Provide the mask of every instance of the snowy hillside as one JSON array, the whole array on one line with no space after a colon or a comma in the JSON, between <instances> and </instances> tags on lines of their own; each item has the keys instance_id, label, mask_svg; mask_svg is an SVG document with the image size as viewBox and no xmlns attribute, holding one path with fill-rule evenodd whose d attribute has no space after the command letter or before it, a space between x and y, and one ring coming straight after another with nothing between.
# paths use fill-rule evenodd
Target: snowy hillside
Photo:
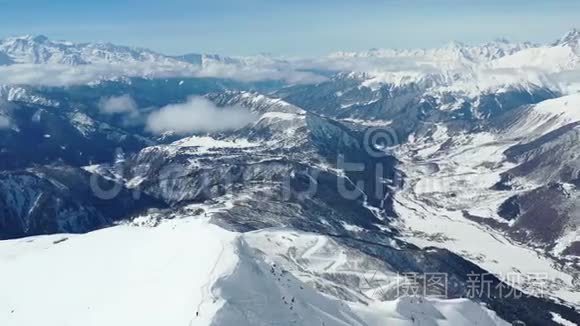
<instances>
[{"instance_id":1,"label":"snowy hillside","mask_svg":"<svg viewBox=\"0 0 580 326\"><path fill-rule=\"evenodd\" d=\"M480 305L466 300L442 300L407 297L390 302L376 303L370 306L353 303L345 304L319 292L268 260L273 257L258 255L252 243L248 243L243 235L226 231L201 219L189 218L181 220L164 222L155 227L144 225L123 225L83 235L61 234L0 242L0 283L4 290L0 300L2 325L16 326L40 323L47 326L68 324L99 325L160 325L270 325L274 320L299 325L392 325L409 326L417 324L467 326L475 324L484 326L509 325Z\"/></svg>"},{"instance_id":2,"label":"snowy hillside","mask_svg":"<svg viewBox=\"0 0 580 326\"><path fill-rule=\"evenodd\" d=\"M400 147L396 155L402 161L401 168L406 177L406 185L396 194L395 209L401 218L399 224L405 238L420 246L442 246L458 252L499 275L508 275L516 270L523 276L526 271L544 271L549 276L542 285L554 296L577 305L580 301L576 277L578 265L576 245L579 240L577 207L580 203L573 184L580 172L577 155L577 146L580 105L578 94L543 101L533 106L524 106L503 113L491 121L491 128L486 131L454 134L445 124L435 126L433 132L424 137L412 138L410 142ZM531 282L519 285L532 291ZM424 223L436 219L437 223Z\"/></svg>"}]
</instances>

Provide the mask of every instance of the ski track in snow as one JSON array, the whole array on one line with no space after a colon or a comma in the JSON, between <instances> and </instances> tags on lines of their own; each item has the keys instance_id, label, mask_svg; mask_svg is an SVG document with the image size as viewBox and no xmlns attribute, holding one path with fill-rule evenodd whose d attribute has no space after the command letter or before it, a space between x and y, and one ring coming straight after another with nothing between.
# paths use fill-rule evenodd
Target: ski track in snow
<instances>
[{"instance_id":1,"label":"ski track in snow","mask_svg":"<svg viewBox=\"0 0 580 326\"><path fill-rule=\"evenodd\" d=\"M196 312L196 316L200 315L202 305L207 301L208 297L211 297L212 301L216 302L216 298L214 298L211 291L211 287L215 281L213 277L216 273L217 267L221 260L225 250L224 244L222 244L222 248L212 268L207 277L207 282L203 284L203 285L200 289L200 295L201 299L197 307ZM190 324L191 326L191 321Z\"/></svg>"},{"instance_id":2,"label":"ski track in snow","mask_svg":"<svg viewBox=\"0 0 580 326\"><path fill-rule=\"evenodd\" d=\"M64 235L69 239L62 241L63 235L40 236L0 242L0 323L4 326L26 326L40 324L48 326L79 325L187 325L195 314L195 307L203 298L187 289L201 288L215 265L217 255L224 244L233 241L236 235L201 220L166 221L155 227L117 226L81 235ZM227 274L233 267L235 260L234 254L227 245L220 260L220 274ZM204 315L199 315L198 322L208 326L216 311L220 308L220 302L210 306L204 305Z\"/></svg>"}]
</instances>

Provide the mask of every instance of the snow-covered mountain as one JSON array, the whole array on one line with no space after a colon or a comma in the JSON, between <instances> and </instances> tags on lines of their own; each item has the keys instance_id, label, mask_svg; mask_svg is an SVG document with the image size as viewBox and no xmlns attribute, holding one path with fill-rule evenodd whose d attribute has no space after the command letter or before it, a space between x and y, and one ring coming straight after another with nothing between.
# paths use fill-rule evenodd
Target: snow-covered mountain
<instances>
[{"instance_id":1,"label":"snow-covered mountain","mask_svg":"<svg viewBox=\"0 0 580 326\"><path fill-rule=\"evenodd\" d=\"M498 40L480 45L468 45L458 42L452 42L440 48L428 49L374 49L364 52L335 52L328 57L337 59L344 58L354 59L357 58L370 58L394 60L398 59L403 60L411 60L419 64L424 64L449 69L455 69L465 67L471 67L510 55L526 49L537 47L538 46L528 42L520 43L513 43L505 39L498 39Z\"/></svg>"},{"instance_id":2,"label":"snow-covered mountain","mask_svg":"<svg viewBox=\"0 0 580 326\"><path fill-rule=\"evenodd\" d=\"M191 65L198 67L204 67L219 64L231 65L248 64L252 62L262 61L278 62L275 58L262 55L253 57L232 57L213 54L198 54L194 53L177 56L166 55L144 48L116 45L109 43L77 43L65 41L52 40L43 35L27 35L23 36L9 37L0 41L0 65L15 64L55 64L76 65L99 64L126 64L145 63L159 65L174 65L178 66Z\"/></svg>"},{"instance_id":3,"label":"snow-covered mountain","mask_svg":"<svg viewBox=\"0 0 580 326\"><path fill-rule=\"evenodd\" d=\"M500 91L506 88L527 87L531 85L569 92L574 92L580 89L579 75L580 50L578 46L579 31L573 29L558 40L550 44L514 43L502 40L475 46L454 42L441 48L429 49L407 50L377 49L365 52L335 53L319 64L336 70L356 72L356 77L366 79L365 85L376 88L386 85L402 86L415 84L431 88L433 92L450 92L477 95L492 91Z\"/></svg>"},{"instance_id":4,"label":"snow-covered mountain","mask_svg":"<svg viewBox=\"0 0 580 326\"><path fill-rule=\"evenodd\" d=\"M77 66L70 72L62 67L50 68L47 74L61 73L71 75L65 83L84 83L123 76L134 77L214 77L245 81L276 80L289 84L318 83L337 72L354 74L353 77L366 79L365 85L375 89L385 85L401 86L415 84L431 88L437 92L449 92L473 94L499 90L505 87L522 87L530 84L553 89L578 89L577 67L580 60L577 30L572 30L555 42L544 46L527 42L513 43L502 39L480 45L470 45L454 42L440 48L402 50L378 49L362 52L338 52L322 58L286 58L261 55L246 57L233 57L203 54L188 54L180 56L168 56L146 49L115 45L108 43L75 43L64 41L53 41L44 36L33 36L11 37L0 41L0 65L14 66L12 70L0 71L0 83L33 84L43 83L38 77L29 81L24 77L32 74L28 70L35 69L37 74L40 67L26 68L26 64ZM21 78L1 78L4 73L9 75L19 73Z\"/></svg>"},{"instance_id":5,"label":"snow-covered mountain","mask_svg":"<svg viewBox=\"0 0 580 326\"><path fill-rule=\"evenodd\" d=\"M32 238L27 242L9 241L0 244L0 259L3 265L0 282L9 295L3 295L0 302L5 309L0 312L0 319L9 325L29 325L37 322L40 314L43 322L46 326L81 323L117 325L126 324L155 325L270 325L275 322L283 324L337 326L341 325L372 326L386 325L409 326L417 324L467 326L475 325L504 326L510 325L487 308L465 299L448 300L406 297L387 303L374 303L370 305L354 302L346 304L334 297L324 295L309 286L304 279L294 276L275 260L283 257L262 250L272 251L269 241L282 241L284 247L275 248L303 255L302 262L315 264L322 260L334 261L338 258L331 252L317 251L316 241L328 241L330 246L332 241L315 235L285 232L281 230L242 234L226 231L203 220L184 219L175 221L166 221L155 227L123 225L80 236L66 234ZM55 268L39 277L34 273L45 264L54 264ZM289 245L286 235L301 242ZM60 300L46 300L58 294ZM88 280L87 287L79 287ZM337 250L347 250L339 245Z\"/></svg>"},{"instance_id":6,"label":"snow-covered mountain","mask_svg":"<svg viewBox=\"0 0 580 326\"><path fill-rule=\"evenodd\" d=\"M264 55L248 57L233 57L205 54L188 54L180 56L171 56L158 53L147 49L116 45L109 43L76 43L65 41L53 41L43 35L12 37L0 40L0 85L20 85L63 86L88 84L134 77L143 77L152 79L163 78L214 78L247 82L262 82L275 81L289 83L300 83L321 81L324 77L290 65L288 61Z\"/></svg>"},{"instance_id":7,"label":"snow-covered mountain","mask_svg":"<svg viewBox=\"0 0 580 326\"><path fill-rule=\"evenodd\" d=\"M574 28L553 44L540 46L526 49L498 59L491 63L491 66L495 68L533 68L548 72L559 72L572 70L576 70L580 64L580 32Z\"/></svg>"},{"instance_id":8,"label":"snow-covered mountain","mask_svg":"<svg viewBox=\"0 0 580 326\"><path fill-rule=\"evenodd\" d=\"M28 36L14 37L7 38L0 41L0 51L14 63L45 64L57 64L76 65L106 63L111 64L123 64L139 62L173 64L178 64L177 60L165 56L146 49L119 46L108 43L75 43L64 41L53 41L42 35Z\"/></svg>"},{"instance_id":9,"label":"snow-covered mountain","mask_svg":"<svg viewBox=\"0 0 580 326\"><path fill-rule=\"evenodd\" d=\"M479 46L456 44L432 50L373 50L361 53L339 53L319 59L287 59L264 56L244 58L191 54L178 57L162 55L149 50L103 44L76 44L39 37L12 37L0 42L0 81L20 80L0 88L0 289L0 325L61 324L275 325L523 325L574 325L579 323L580 291L579 177L580 100L575 90L579 33L573 30L554 44L511 43L501 40ZM47 70L52 79L75 73L109 72L107 77L54 85L22 83L21 69ZM252 119L235 127L217 128L218 122L247 113ZM149 125L160 112L172 114L162 134ZM428 275L445 275L445 285L428 283ZM162 74L139 74L160 67L171 67ZM129 75L126 67L139 67ZM323 79L303 80L314 75Z\"/></svg>"}]
</instances>

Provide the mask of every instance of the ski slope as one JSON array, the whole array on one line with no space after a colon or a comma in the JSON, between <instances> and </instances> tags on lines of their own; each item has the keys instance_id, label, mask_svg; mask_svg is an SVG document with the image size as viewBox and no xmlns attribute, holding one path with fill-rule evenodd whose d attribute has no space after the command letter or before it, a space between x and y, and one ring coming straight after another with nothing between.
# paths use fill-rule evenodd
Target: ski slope
<instances>
[{"instance_id":1,"label":"ski slope","mask_svg":"<svg viewBox=\"0 0 580 326\"><path fill-rule=\"evenodd\" d=\"M184 218L164 221L153 227L145 223L121 225L81 235L66 234L34 237L0 242L0 326L129 325L217 325L222 326L291 325L382 325L411 326L420 321L422 325L507 325L492 312L469 300L439 300L404 297L395 301L373 302L369 305L340 300L320 292L306 283L292 271L272 263L283 252L297 250L291 242L281 243L271 251L265 251L267 239L295 238L304 259L311 261L303 266L314 271L335 258L336 252L322 250L331 243L343 258L333 269L363 273L362 267L357 271L356 256L353 264L347 264L344 248L338 248L326 237L286 230L266 231L243 235L227 231L209 223L206 219Z\"/></svg>"},{"instance_id":2,"label":"ski slope","mask_svg":"<svg viewBox=\"0 0 580 326\"><path fill-rule=\"evenodd\" d=\"M198 220L168 221L154 228L124 225L109 228L82 235L57 235L33 237L0 243L0 308L0 324L5 326L54 325L189 325L195 315L199 306L202 310L194 325L207 325L222 303L218 301L214 303L205 290L218 275L232 269L237 264L232 245L235 235L217 227Z\"/></svg>"}]
</instances>

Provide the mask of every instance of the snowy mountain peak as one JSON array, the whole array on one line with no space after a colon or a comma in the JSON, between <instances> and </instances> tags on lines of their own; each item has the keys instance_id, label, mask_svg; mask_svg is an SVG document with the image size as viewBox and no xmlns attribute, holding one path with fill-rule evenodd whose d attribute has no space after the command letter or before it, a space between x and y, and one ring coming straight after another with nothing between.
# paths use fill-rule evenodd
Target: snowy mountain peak
<instances>
[{"instance_id":1,"label":"snowy mountain peak","mask_svg":"<svg viewBox=\"0 0 580 326\"><path fill-rule=\"evenodd\" d=\"M31 63L35 64L48 63L58 63L76 65L86 63L77 54L67 50L63 44L54 43L47 37L43 35L26 35L20 36L10 37L0 41L0 52L2 52L14 63Z\"/></svg>"},{"instance_id":2,"label":"snowy mountain peak","mask_svg":"<svg viewBox=\"0 0 580 326\"><path fill-rule=\"evenodd\" d=\"M580 42L580 30L573 28L568 32L553 45L558 46L568 46L577 47Z\"/></svg>"},{"instance_id":3,"label":"snowy mountain peak","mask_svg":"<svg viewBox=\"0 0 580 326\"><path fill-rule=\"evenodd\" d=\"M61 41L54 41L43 35L27 35L23 36L10 37L0 41L0 51L12 63L39 64L53 64L80 65L98 63L123 64L139 62L156 63L168 63L179 64L180 62L167 56L149 50L125 46L120 46L107 43L76 43Z\"/></svg>"},{"instance_id":4,"label":"snowy mountain peak","mask_svg":"<svg viewBox=\"0 0 580 326\"><path fill-rule=\"evenodd\" d=\"M216 63L231 64L238 64L239 60L229 57L219 55L191 54L173 57L165 55L143 48L118 45L109 42L105 43L100 42L92 43L78 43L52 40L43 35L24 35L5 38L0 41L0 65L4 65L16 63L33 64L49 64L82 65L99 63L106 64L148 63L172 66L178 68L186 64L192 64L196 66L204 66Z\"/></svg>"},{"instance_id":5,"label":"snowy mountain peak","mask_svg":"<svg viewBox=\"0 0 580 326\"><path fill-rule=\"evenodd\" d=\"M456 41L450 42L439 48L425 49L374 49L364 52L335 52L328 57L335 59L370 58L392 59L397 58L404 58L426 62L430 62L447 67L455 68L461 66L487 62L494 60L535 46L528 42L519 43L515 42L511 42L505 39L501 39L496 41L478 45L470 45Z\"/></svg>"}]
</instances>

